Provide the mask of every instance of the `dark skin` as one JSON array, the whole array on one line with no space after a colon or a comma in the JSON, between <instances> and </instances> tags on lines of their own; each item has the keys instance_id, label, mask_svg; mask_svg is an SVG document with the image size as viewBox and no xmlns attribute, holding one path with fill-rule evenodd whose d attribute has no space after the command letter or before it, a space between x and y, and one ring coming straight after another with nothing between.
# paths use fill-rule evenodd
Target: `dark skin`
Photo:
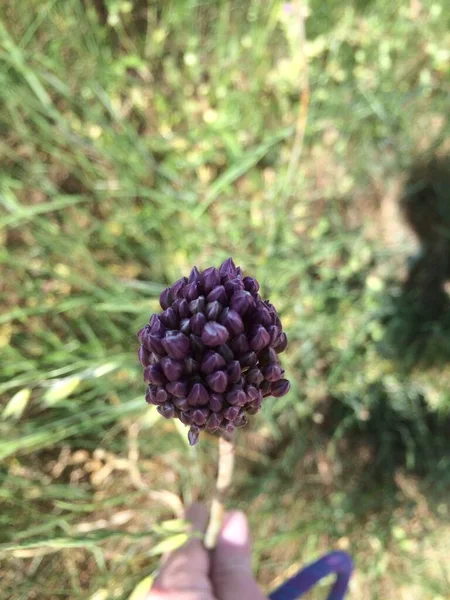
<instances>
[{"instance_id":1,"label":"dark skin","mask_svg":"<svg viewBox=\"0 0 450 600\"><path fill-rule=\"evenodd\" d=\"M168 557L153 585L147 600L267 600L260 590L252 574L251 562L250 538L247 520L242 512L232 512L226 516L216 549L209 553L204 547L199 537L192 537L188 543ZM186 517L192 524L193 531L205 532L208 518L207 510L203 505L195 504L186 512Z\"/></svg>"}]
</instances>

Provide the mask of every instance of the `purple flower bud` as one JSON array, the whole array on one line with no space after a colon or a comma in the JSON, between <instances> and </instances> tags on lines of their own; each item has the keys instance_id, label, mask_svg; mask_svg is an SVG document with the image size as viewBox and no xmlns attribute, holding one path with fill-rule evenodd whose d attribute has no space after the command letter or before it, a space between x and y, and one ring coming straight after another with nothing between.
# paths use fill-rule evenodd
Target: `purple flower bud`
<instances>
[{"instance_id":1,"label":"purple flower bud","mask_svg":"<svg viewBox=\"0 0 450 600\"><path fill-rule=\"evenodd\" d=\"M227 314L225 315L223 319L221 317L221 323L234 335L240 334L244 330L244 325L241 317L237 311L233 310L228 310Z\"/></svg>"},{"instance_id":2,"label":"purple flower bud","mask_svg":"<svg viewBox=\"0 0 450 600\"><path fill-rule=\"evenodd\" d=\"M275 346L279 343L280 337L282 332L280 328L275 325L270 325L272 326L268 327L268 332L270 336L270 344L271 346Z\"/></svg>"},{"instance_id":3,"label":"purple flower bud","mask_svg":"<svg viewBox=\"0 0 450 600\"><path fill-rule=\"evenodd\" d=\"M184 362L184 366L183 373L188 376L198 373L199 367L197 362L191 357L187 357Z\"/></svg>"},{"instance_id":4,"label":"purple flower bud","mask_svg":"<svg viewBox=\"0 0 450 600\"><path fill-rule=\"evenodd\" d=\"M231 422L229 422L225 425L224 430L228 432L228 433L232 433L234 430L235 429L234 426Z\"/></svg>"},{"instance_id":5,"label":"purple flower bud","mask_svg":"<svg viewBox=\"0 0 450 600\"><path fill-rule=\"evenodd\" d=\"M233 384L238 382L240 380L241 376L241 366L239 362L240 361L232 360L227 366L228 381Z\"/></svg>"},{"instance_id":6,"label":"purple flower bud","mask_svg":"<svg viewBox=\"0 0 450 600\"><path fill-rule=\"evenodd\" d=\"M150 391L150 396L152 403L156 405L160 405L164 404L167 400L168 396L166 392L163 387L157 387L151 386L148 388L152 391Z\"/></svg>"},{"instance_id":7,"label":"purple flower bud","mask_svg":"<svg viewBox=\"0 0 450 600\"><path fill-rule=\"evenodd\" d=\"M238 416L240 412L240 408L237 406L231 406L225 410L224 413L224 417L229 421L234 421L234 419Z\"/></svg>"},{"instance_id":8,"label":"purple flower bud","mask_svg":"<svg viewBox=\"0 0 450 600\"><path fill-rule=\"evenodd\" d=\"M180 332L172 331L167 333L165 338L161 341L164 349L171 358L182 359L188 354L190 346L189 338Z\"/></svg>"},{"instance_id":9,"label":"purple flower bud","mask_svg":"<svg viewBox=\"0 0 450 600\"><path fill-rule=\"evenodd\" d=\"M184 288L188 281L186 277L182 277L173 284L170 289L172 296L173 299L176 299L180 294L182 289Z\"/></svg>"},{"instance_id":10,"label":"purple flower bud","mask_svg":"<svg viewBox=\"0 0 450 600\"><path fill-rule=\"evenodd\" d=\"M265 366L271 364L277 364L279 363L278 356L274 349L269 347L266 347L259 355L259 362L261 366Z\"/></svg>"},{"instance_id":11,"label":"purple flower bud","mask_svg":"<svg viewBox=\"0 0 450 600\"><path fill-rule=\"evenodd\" d=\"M252 321L263 325L268 328L271 324L271 316L269 311L262 302L257 304L256 308L252 312Z\"/></svg>"},{"instance_id":12,"label":"purple flower bud","mask_svg":"<svg viewBox=\"0 0 450 600\"><path fill-rule=\"evenodd\" d=\"M150 352L142 345L141 345L138 351L138 355L140 362L143 367L147 367L149 365L150 359Z\"/></svg>"},{"instance_id":13,"label":"purple flower bud","mask_svg":"<svg viewBox=\"0 0 450 600\"><path fill-rule=\"evenodd\" d=\"M200 383L195 383L192 387L191 391L187 397L188 401L191 406L199 406L206 405L209 399L209 395L205 387Z\"/></svg>"},{"instance_id":14,"label":"purple flower bud","mask_svg":"<svg viewBox=\"0 0 450 600\"><path fill-rule=\"evenodd\" d=\"M165 402L165 403L157 407L157 410L164 418L169 419L174 417L175 415L175 409L173 405L169 402Z\"/></svg>"},{"instance_id":15,"label":"purple flower bud","mask_svg":"<svg viewBox=\"0 0 450 600\"><path fill-rule=\"evenodd\" d=\"M259 289L259 285L256 279L255 279L251 277L244 277L243 280L244 285L245 289L253 295L256 295Z\"/></svg>"},{"instance_id":16,"label":"purple flower bud","mask_svg":"<svg viewBox=\"0 0 450 600\"><path fill-rule=\"evenodd\" d=\"M220 285L220 275L218 270L214 267L210 267L204 271L201 276L201 279L205 293L209 293L212 289L219 285Z\"/></svg>"},{"instance_id":17,"label":"purple flower bud","mask_svg":"<svg viewBox=\"0 0 450 600\"><path fill-rule=\"evenodd\" d=\"M267 301L263 303L268 309L270 315L271 323L272 326L276 326L281 330L282 328L281 326L281 322L279 318L275 308L274 307L270 302Z\"/></svg>"},{"instance_id":18,"label":"purple flower bud","mask_svg":"<svg viewBox=\"0 0 450 600\"><path fill-rule=\"evenodd\" d=\"M198 440L200 431L198 427L192 426L188 432L188 436L189 444L192 446L196 444Z\"/></svg>"},{"instance_id":19,"label":"purple flower bud","mask_svg":"<svg viewBox=\"0 0 450 600\"><path fill-rule=\"evenodd\" d=\"M216 347L216 352L220 354L225 360L226 362L230 362L234 358L234 354L233 353L229 346L225 344Z\"/></svg>"},{"instance_id":20,"label":"purple flower bud","mask_svg":"<svg viewBox=\"0 0 450 600\"><path fill-rule=\"evenodd\" d=\"M163 336L166 330L166 326L161 322L160 315L156 315L156 318L151 318L150 334L155 335L159 337Z\"/></svg>"},{"instance_id":21,"label":"purple flower bud","mask_svg":"<svg viewBox=\"0 0 450 600\"><path fill-rule=\"evenodd\" d=\"M177 397L172 400L172 401L175 407L181 411L183 412L188 411L190 407L187 398L182 397L178 398Z\"/></svg>"},{"instance_id":22,"label":"purple flower bud","mask_svg":"<svg viewBox=\"0 0 450 600\"><path fill-rule=\"evenodd\" d=\"M163 310L167 309L172 303L172 296L170 288L167 288L161 293L160 298L160 305Z\"/></svg>"},{"instance_id":23,"label":"purple flower bud","mask_svg":"<svg viewBox=\"0 0 450 600\"><path fill-rule=\"evenodd\" d=\"M221 424L223 419L221 415L217 415L219 414L213 412L209 417L206 423L206 426L209 431L214 432L218 430Z\"/></svg>"},{"instance_id":24,"label":"purple flower bud","mask_svg":"<svg viewBox=\"0 0 450 600\"><path fill-rule=\"evenodd\" d=\"M260 351L270 343L270 335L263 326L258 326L255 328L255 332L253 336L250 340L250 345L252 349L256 352Z\"/></svg>"},{"instance_id":25,"label":"purple flower bud","mask_svg":"<svg viewBox=\"0 0 450 600\"><path fill-rule=\"evenodd\" d=\"M222 356L217 353L212 351L208 351L205 355L201 364L200 369L203 373L208 374L212 373L224 367L226 363Z\"/></svg>"},{"instance_id":26,"label":"purple flower bud","mask_svg":"<svg viewBox=\"0 0 450 600\"><path fill-rule=\"evenodd\" d=\"M189 302L190 302L198 298L200 291L198 282L193 282L188 284L187 284L185 288L183 289L182 293L185 299Z\"/></svg>"},{"instance_id":27,"label":"purple flower bud","mask_svg":"<svg viewBox=\"0 0 450 600\"><path fill-rule=\"evenodd\" d=\"M250 405L246 407L246 410L248 414L255 414L260 410L262 403L262 394L259 390L258 392L258 396L254 401L253 399Z\"/></svg>"},{"instance_id":28,"label":"purple flower bud","mask_svg":"<svg viewBox=\"0 0 450 600\"><path fill-rule=\"evenodd\" d=\"M236 267L231 257L229 258L223 262L219 268L219 272L221 276L228 275L232 277L236 277L237 273L236 272Z\"/></svg>"},{"instance_id":29,"label":"purple flower bud","mask_svg":"<svg viewBox=\"0 0 450 600\"><path fill-rule=\"evenodd\" d=\"M149 325L145 325L145 326L141 328L137 334L137 338L141 344L143 344L145 339L147 339L150 334L150 327Z\"/></svg>"},{"instance_id":30,"label":"purple flower bud","mask_svg":"<svg viewBox=\"0 0 450 600\"><path fill-rule=\"evenodd\" d=\"M164 374L169 381L177 381L181 376L183 371L184 363L181 361L173 359L169 357L165 357L161 359L160 364Z\"/></svg>"},{"instance_id":31,"label":"purple flower bud","mask_svg":"<svg viewBox=\"0 0 450 600\"><path fill-rule=\"evenodd\" d=\"M229 333L227 329L223 326L216 322L212 321L211 322L207 322L202 332L201 337L202 342L208 346L213 347L221 345L227 342L229 337Z\"/></svg>"},{"instance_id":32,"label":"purple flower bud","mask_svg":"<svg viewBox=\"0 0 450 600\"><path fill-rule=\"evenodd\" d=\"M287 345L287 338L285 333L281 333L278 343L274 348L277 353L281 353L282 352L286 349Z\"/></svg>"},{"instance_id":33,"label":"purple flower bud","mask_svg":"<svg viewBox=\"0 0 450 600\"><path fill-rule=\"evenodd\" d=\"M231 298L230 304L232 309L239 313L240 315L244 315L249 309L254 306L254 299L250 293L244 290L239 290L234 293Z\"/></svg>"},{"instance_id":34,"label":"purple flower bud","mask_svg":"<svg viewBox=\"0 0 450 600\"><path fill-rule=\"evenodd\" d=\"M209 410L205 408L198 408L192 411L192 419L194 423L198 426L201 426L205 424L208 418L209 414Z\"/></svg>"},{"instance_id":35,"label":"purple flower bud","mask_svg":"<svg viewBox=\"0 0 450 600\"><path fill-rule=\"evenodd\" d=\"M196 299L191 301L189 304L189 308L192 314L194 315L197 313L203 313L205 309L206 305L205 297L201 296Z\"/></svg>"},{"instance_id":36,"label":"purple flower bud","mask_svg":"<svg viewBox=\"0 0 450 600\"><path fill-rule=\"evenodd\" d=\"M246 389L246 394L250 401L252 401L256 400L259 396L259 392L257 388L251 385L248 385Z\"/></svg>"},{"instance_id":37,"label":"purple flower bud","mask_svg":"<svg viewBox=\"0 0 450 600\"><path fill-rule=\"evenodd\" d=\"M189 335L191 331L190 320L189 318L185 318L181 320L180 325L180 330L183 334L188 336Z\"/></svg>"},{"instance_id":38,"label":"purple flower bud","mask_svg":"<svg viewBox=\"0 0 450 600\"><path fill-rule=\"evenodd\" d=\"M246 334L241 334L236 337L230 342L230 346L233 351L236 355L240 355L251 350L249 344Z\"/></svg>"},{"instance_id":39,"label":"purple flower bud","mask_svg":"<svg viewBox=\"0 0 450 600\"><path fill-rule=\"evenodd\" d=\"M224 371L217 371L205 377L208 385L214 392L221 393L225 391L227 387L228 381L228 377Z\"/></svg>"},{"instance_id":40,"label":"purple flower bud","mask_svg":"<svg viewBox=\"0 0 450 600\"><path fill-rule=\"evenodd\" d=\"M191 410L187 410L180 413L180 421L185 425L191 425L192 423L192 415Z\"/></svg>"},{"instance_id":41,"label":"purple flower bud","mask_svg":"<svg viewBox=\"0 0 450 600\"><path fill-rule=\"evenodd\" d=\"M191 317L190 322L191 330L195 335L200 336L207 322L207 320L204 314L200 312L195 314Z\"/></svg>"},{"instance_id":42,"label":"purple flower bud","mask_svg":"<svg viewBox=\"0 0 450 600\"><path fill-rule=\"evenodd\" d=\"M151 365L159 363L160 357L161 356L156 355L153 353L151 353L150 356L149 361Z\"/></svg>"},{"instance_id":43,"label":"purple flower bud","mask_svg":"<svg viewBox=\"0 0 450 600\"><path fill-rule=\"evenodd\" d=\"M237 428L246 426L248 424L248 420L245 414L241 413L234 419L233 423L236 428L237 426Z\"/></svg>"},{"instance_id":44,"label":"purple flower bud","mask_svg":"<svg viewBox=\"0 0 450 600\"><path fill-rule=\"evenodd\" d=\"M242 280L240 279L230 279L224 283L224 285L226 292L229 297L233 296L236 292L242 291L244 289L244 285Z\"/></svg>"},{"instance_id":45,"label":"purple flower bud","mask_svg":"<svg viewBox=\"0 0 450 600\"><path fill-rule=\"evenodd\" d=\"M249 370L246 375L246 379L248 382L257 386L263 382L264 378L262 372L256 367Z\"/></svg>"},{"instance_id":46,"label":"purple flower bud","mask_svg":"<svg viewBox=\"0 0 450 600\"><path fill-rule=\"evenodd\" d=\"M150 404L154 404L154 398L156 398L156 392L157 390L156 386L149 385L146 390L145 398L146 402Z\"/></svg>"},{"instance_id":47,"label":"purple flower bud","mask_svg":"<svg viewBox=\"0 0 450 600\"><path fill-rule=\"evenodd\" d=\"M166 389L168 393L178 398L186 398L188 390L188 386L186 381L177 381L175 382L170 382L166 385Z\"/></svg>"},{"instance_id":48,"label":"purple flower bud","mask_svg":"<svg viewBox=\"0 0 450 600\"><path fill-rule=\"evenodd\" d=\"M220 412L222 409L224 405L224 398L222 394L214 393L210 395L209 406L209 408L214 412Z\"/></svg>"},{"instance_id":49,"label":"purple flower bud","mask_svg":"<svg viewBox=\"0 0 450 600\"><path fill-rule=\"evenodd\" d=\"M246 396L245 392L241 389L237 388L234 388L233 390L226 394L226 400L229 404L233 406L236 405L241 406L245 404L246 400Z\"/></svg>"},{"instance_id":50,"label":"purple flower bud","mask_svg":"<svg viewBox=\"0 0 450 600\"><path fill-rule=\"evenodd\" d=\"M272 385L271 383L265 380L261 383L260 388L261 393L262 392L264 398L270 395L271 395L271 389Z\"/></svg>"},{"instance_id":51,"label":"purple flower bud","mask_svg":"<svg viewBox=\"0 0 450 600\"><path fill-rule=\"evenodd\" d=\"M198 336L192 334L190 335L191 349L191 353L195 359L200 362L206 350L206 347Z\"/></svg>"},{"instance_id":52,"label":"purple flower bud","mask_svg":"<svg viewBox=\"0 0 450 600\"><path fill-rule=\"evenodd\" d=\"M160 364L159 363L148 366L144 371L144 380L147 384L151 383L155 385L163 385L166 383L166 379L162 371Z\"/></svg>"},{"instance_id":53,"label":"purple flower bud","mask_svg":"<svg viewBox=\"0 0 450 600\"><path fill-rule=\"evenodd\" d=\"M281 379L272 385L271 390L271 394L275 397L280 397L285 395L289 392L290 388L290 383L289 381L285 379Z\"/></svg>"},{"instance_id":54,"label":"purple flower bud","mask_svg":"<svg viewBox=\"0 0 450 600\"><path fill-rule=\"evenodd\" d=\"M205 314L208 320L212 320L213 321L217 320L218 317L222 311L223 307L222 306L218 301L213 301L215 302L211 302L206 305Z\"/></svg>"},{"instance_id":55,"label":"purple flower bud","mask_svg":"<svg viewBox=\"0 0 450 600\"><path fill-rule=\"evenodd\" d=\"M225 304L227 301L227 295L225 289L222 285L218 285L208 293L207 297L207 301L208 303L216 301L220 302L221 304Z\"/></svg>"},{"instance_id":56,"label":"purple flower bud","mask_svg":"<svg viewBox=\"0 0 450 600\"><path fill-rule=\"evenodd\" d=\"M241 368L248 367L252 367L256 365L257 361L257 357L255 353L253 352L247 352L239 357L239 361L241 366Z\"/></svg>"},{"instance_id":57,"label":"purple flower bud","mask_svg":"<svg viewBox=\"0 0 450 600\"><path fill-rule=\"evenodd\" d=\"M175 329L178 324L178 316L175 310L171 307L170 307L164 311L160 314L160 320L167 328L171 329ZM156 332L152 330L152 333L156 333Z\"/></svg>"},{"instance_id":58,"label":"purple flower bud","mask_svg":"<svg viewBox=\"0 0 450 600\"><path fill-rule=\"evenodd\" d=\"M184 299L178 299L175 304L174 302L173 308L177 310L181 319L184 319L189 317L190 315L189 304L186 299L182 298Z\"/></svg>"},{"instance_id":59,"label":"purple flower bud","mask_svg":"<svg viewBox=\"0 0 450 600\"><path fill-rule=\"evenodd\" d=\"M262 372L266 381L275 382L281 379L284 372L280 365L276 364L272 364L265 367Z\"/></svg>"},{"instance_id":60,"label":"purple flower bud","mask_svg":"<svg viewBox=\"0 0 450 600\"><path fill-rule=\"evenodd\" d=\"M189 276L188 281L189 283L196 282L200 281L200 273L196 266L194 266Z\"/></svg>"},{"instance_id":61,"label":"purple flower bud","mask_svg":"<svg viewBox=\"0 0 450 600\"><path fill-rule=\"evenodd\" d=\"M165 353L164 347L163 347L161 338L158 336L150 334L147 340L143 341L146 343L146 347L147 347L154 353L158 355L163 356Z\"/></svg>"}]
</instances>

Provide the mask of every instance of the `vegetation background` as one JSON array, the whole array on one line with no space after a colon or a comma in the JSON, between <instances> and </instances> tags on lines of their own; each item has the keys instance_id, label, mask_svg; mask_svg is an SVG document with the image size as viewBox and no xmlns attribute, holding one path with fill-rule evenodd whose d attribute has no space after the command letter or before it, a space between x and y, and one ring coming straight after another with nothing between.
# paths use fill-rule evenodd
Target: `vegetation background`
<instances>
[{"instance_id":1,"label":"vegetation background","mask_svg":"<svg viewBox=\"0 0 450 600\"><path fill-rule=\"evenodd\" d=\"M448 155L450 12L445 0L311 0L307 5L269 0L29 0L25 3L3 0L0 6L0 130L1 318L0 520L1 598L19 600L43 599L137 600L144 597L161 552L180 541L179 518L183 502L210 496L215 470L215 439L206 437L196 449L187 449L185 433L146 406L135 333L158 307L158 292L192 267L217 264L229 255L261 281L264 294L279 308L291 341L285 360L293 390L281 400L269 400L239 441L236 479L231 504L247 511L252 523L256 575L268 591L303 564L332 548L347 549L357 562L350 599L442 600L450 598L449 428L450 334L449 288L450 181ZM324 598L327 590L321 586L310 598Z\"/></svg>"}]
</instances>

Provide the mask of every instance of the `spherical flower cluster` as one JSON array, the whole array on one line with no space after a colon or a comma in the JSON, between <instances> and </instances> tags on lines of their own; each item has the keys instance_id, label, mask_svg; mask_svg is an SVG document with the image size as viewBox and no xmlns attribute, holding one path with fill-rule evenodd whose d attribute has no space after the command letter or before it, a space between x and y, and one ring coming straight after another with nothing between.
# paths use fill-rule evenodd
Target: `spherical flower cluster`
<instances>
[{"instance_id":1,"label":"spherical flower cluster","mask_svg":"<svg viewBox=\"0 0 450 600\"><path fill-rule=\"evenodd\" d=\"M162 292L160 302L163 312L151 316L149 323L139 331L139 359L144 368L144 380L148 384L146 402L156 405L159 412L165 418L178 418L183 424L190 426L188 438L191 445L195 444L202 430L231 432L247 423L247 415L257 413L265 396L281 397L288 392L290 386L277 356L286 349L287 341L277 311L268 301L263 301L258 293L259 285L253 277L244 277L240 268L235 266L230 257L218 269L211 267L201 272L194 266L188 278L184 277Z\"/></svg>"}]
</instances>

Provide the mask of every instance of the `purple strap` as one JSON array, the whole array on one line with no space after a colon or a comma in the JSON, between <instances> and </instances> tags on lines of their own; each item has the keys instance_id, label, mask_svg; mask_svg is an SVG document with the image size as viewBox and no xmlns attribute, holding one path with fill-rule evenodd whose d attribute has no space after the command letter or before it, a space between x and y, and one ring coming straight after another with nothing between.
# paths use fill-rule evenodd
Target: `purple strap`
<instances>
[{"instance_id":1,"label":"purple strap","mask_svg":"<svg viewBox=\"0 0 450 600\"><path fill-rule=\"evenodd\" d=\"M336 580L332 588L327 600L343 600L348 588L350 578L353 568L352 558L346 553L342 551L335 551L321 558L312 564L307 566L269 595L269 600L296 600L302 596L307 592L318 582L323 578L334 573L336 574Z\"/></svg>"}]
</instances>

